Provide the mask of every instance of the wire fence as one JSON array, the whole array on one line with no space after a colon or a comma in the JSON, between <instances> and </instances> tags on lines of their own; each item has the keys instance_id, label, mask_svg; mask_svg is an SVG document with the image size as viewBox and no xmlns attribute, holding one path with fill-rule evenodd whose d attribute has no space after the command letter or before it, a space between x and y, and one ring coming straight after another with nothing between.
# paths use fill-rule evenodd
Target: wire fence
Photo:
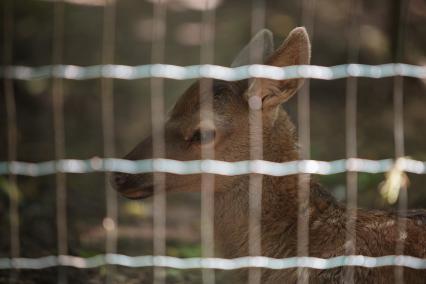
<instances>
[{"instance_id":1,"label":"wire fence","mask_svg":"<svg viewBox=\"0 0 426 284\"><path fill-rule=\"evenodd\" d=\"M154 78L163 78L179 80L206 78L234 81L255 78L264 78L278 80L301 78L327 80L346 78L351 79L359 77L373 78L398 77L402 76L422 79L426 79L426 67L399 63L376 65L354 64L346 64L329 67L310 65L302 65L283 67L253 64L232 68L208 64L195 65L186 67L166 64L154 64L131 66L113 64L113 38L108 37L110 30L114 28L115 7L112 0L105 12L103 64L91 66L61 65L61 37L64 30L57 28L54 47L56 51L53 64L39 67L19 66L11 65L9 61L0 70L0 76L7 82L14 80L30 80L53 79L57 80L52 94L53 98L61 93L61 79L79 80L102 79L103 106L104 158L95 157L87 160L75 159L64 159L65 153L61 150L55 155L55 160L35 163L17 161L15 153L9 155L9 161L0 161L0 175L40 176L65 173L116 172L132 174L143 173L170 173L182 175L197 174L211 174L231 176L249 174L258 174L274 176L284 176L300 174L310 174L329 175L346 172L384 173L396 169L400 172L419 174L426 174L426 161L420 161L398 155L394 158L381 160L360 159L348 148L348 158L329 162L308 159L310 150L306 150L303 160L278 163L263 160L261 154L252 153L253 160L230 162L214 160L214 153L204 152L202 160L180 161L168 159L150 159L134 161L114 158L114 146L111 131L113 122L112 79L135 80L145 78L153 79L151 89L156 96L152 106L162 114L164 101L162 83ZM165 256L165 207L164 188L159 187L155 195L156 211L154 223L154 229L159 237L154 240L154 255L130 256L115 253L117 240L116 231L110 233L105 254L86 258L68 255L67 247L60 247L58 256L52 255L39 258L20 258L18 249L10 257L0 258L0 269L41 269L59 266L68 266L78 268L92 268L110 264L131 267L164 267L180 269L220 269L227 270L253 267L275 269L302 268L328 269L344 266L378 267L387 266L397 266L418 269L426 269L426 259L401 254L376 257L350 254L331 258L321 258L301 256L278 259L253 255L246 257L231 259L209 257L214 249L208 245L211 236L210 227L206 225L207 234L203 235L203 258L180 258ZM162 61L164 56L164 39L160 30L153 44L152 61ZM108 215L115 229L117 216L115 196L110 192L107 197ZM56 131L64 128L61 97L56 103ZM214 13L206 11L203 18L207 32L214 26ZM57 223L63 225L58 232L59 239L64 241L66 232L66 215L60 215ZM165 13L160 2L155 2L156 8L155 17L165 22ZM202 63L210 62L214 52L206 44ZM57 148L64 150L63 132L59 131L55 139ZM211 221L214 212L207 210L203 213L204 222ZM308 130L305 143L309 145L309 124L302 124L302 134ZM164 147L158 144L164 137L163 133L157 139L158 153L164 153ZM63 17L60 6L56 7L56 21L60 21ZM214 283L214 274L204 276L205 283ZM164 276L160 269L155 276L159 284ZM58 175L58 189L65 186L65 181ZM205 177L206 186L211 186L214 181ZM259 21L263 21L261 14L256 23L252 23L258 30ZM164 117L159 114L155 121L164 122ZM153 120L153 127L163 131L162 125L156 125ZM252 283L260 282L256 275L251 278ZM352 95L356 96L356 88L352 83ZM303 103L304 110L309 107L309 100ZM213 206L208 201L204 201L204 207ZM62 195L62 204L57 208L62 208L66 195ZM349 136L356 139L356 133L350 132ZM356 123L352 121L350 129L356 128ZM19 232L15 230L14 237L19 237ZM165 175L156 175L160 181ZM254 207L261 197L253 201ZM307 20L313 18L306 13ZM308 117L300 117L302 122ZM12 138L9 144L15 143ZM8 109L15 108L12 104ZM307 100L310 93L306 93Z\"/></svg>"},{"instance_id":2,"label":"wire fence","mask_svg":"<svg viewBox=\"0 0 426 284\"><path fill-rule=\"evenodd\" d=\"M402 266L417 269L426 269L426 260L410 256L397 256L393 255L378 257L373 257L358 255L342 256L326 259L314 257L294 257L279 259L258 256L252 257L242 257L234 259L212 258L181 258L166 256L153 256L149 255L141 256L130 256L118 254L107 254L85 258L67 255L49 256L38 258L30 258L0 259L0 269L43 269L58 266L66 266L84 269L100 267L106 265L117 265L129 267L148 267L155 266L179 269L198 269L202 268L230 270L252 267L275 269L284 269L302 267L318 269L330 269L343 266L356 266L372 268L387 266Z\"/></svg>"},{"instance_id":3,"label":"wire fence","mask_svg":"<svg viewBox=\"0 0 426 284\"><path fill-rule=\"evenodd\" d=\"M426 78L426 67L399 63L393 63L389 64L376 65L354 64L344 64L331 67L308 65L277 67L257 64L232 68L221 66L205 64L206 65L195 65L186 67L166 64L153 64L137 66L115 65L111 64L90 66L85 67L70 65L58 65L37 67L19 66L8 66L0 70L0 74L5 78L24 80L33 80L47 78L60 78L74 80L85 80L101 78L110 78L117 79L134 80L146 78L164 78L180 80L203 78L210 78L231 81L241 80L255 77L279 80L299 78L307 78L327 80L332 80L351 77L382 78L397 76L403 76L424 79Z\"/></svg>"},{"instance_id":4,"label":"wire fence","mask_svg":"<svg viewBox=\"0 0 426 284\"><path fill-rule=\"evenodd\" d=\"M10 174L28 176L40 176L52 174L59 172L68 173L113 172L119 172L133 174L142 173L163 172L183 175L188 174L195 174L208 173L228 176L255 173L274 176L283 176L304 173L327 175L335 174L349 171L354 172L377 173L389 172L396 164L400 171L418 174L426 174L426 162L414 160L407 158L402 158L396 161L391 159L377 160L371 160L354 158L338 160L329 162L312 160L302 160L279 163L262 160L255 160L232 162L213 160L180 161L167 159L153 159L134 161L120 159L108 158L103 159L97 157L87 160L67 159L37 163L30 163L17 161L0 163L0 174Z\"/></svg>"}]
</instances>

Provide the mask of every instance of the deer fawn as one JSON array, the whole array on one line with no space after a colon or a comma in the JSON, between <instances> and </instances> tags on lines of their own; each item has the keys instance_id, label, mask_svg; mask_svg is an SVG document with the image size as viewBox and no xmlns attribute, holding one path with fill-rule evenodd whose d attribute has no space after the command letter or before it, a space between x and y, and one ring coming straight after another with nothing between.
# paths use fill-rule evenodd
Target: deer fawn
<instances>
[{"instance_id":1,"label":"deer fawn","mask_svg":"<svg viewBox=\"0 0 426 284\"><path fill-rule=\"evenodd\" d=\"M263 123L263 159L275 162L299 160L294 126L280 105L293 96L303 83L303 79L276 80L256 78L234 82L213 80L211 92L200 92L200 80L191 86L180 98L172 110L165 126L165 158L180 160L201 160L201 148L212 149L217 160L238 161L250 159L250 126L249 121L251 101L258 102L258 107L251 111L260 112ZM298 175L280 177L264 176L262 183L261 239L262 256L278 258L297 256ZM398 216L406 222L406 233L399 236L397 214L378 211L358 209L355 223L356 243L354 254L374 256L394 255L398 237L404 241L404 254L422 258L426 258L426 211L418 211ZM223 251L222 256L230 258L248 255L249 175L235 176L216 176L214 188L215 192L215 238ZM311 181L309 207L309 255L323 258L344 255L347 234L345 225L348 220L345 206L337 201L317 183ZM278 49L273 50L272 33L266 30L260 31L235 59L233 67L249 64L251 46L262 46L262 63L277 67L306 64L310 62L310 41L305 29L300 27L293 30ZM113 186L124 196L135 199L150 197L153 193L153 175L114 173L112 179ZM378 268L354 267L353 276L356 283L391 283L395 280L394 267ZM165 191L200 191L201 175L182 175L166 174ZM306 269L311 283L339 283L344 281L345 267L324 270ZM297 269L276 270L262 269L262 283L295 283L297 279ZM124 158L134 160L154 158L152 152L152 138L148 137ZM426 271L404 268L403 274L405 283L426 283ZM208 99L213 102L213 113L205 113L200 117L200 110Z\"/></svg>"}]
</instances>

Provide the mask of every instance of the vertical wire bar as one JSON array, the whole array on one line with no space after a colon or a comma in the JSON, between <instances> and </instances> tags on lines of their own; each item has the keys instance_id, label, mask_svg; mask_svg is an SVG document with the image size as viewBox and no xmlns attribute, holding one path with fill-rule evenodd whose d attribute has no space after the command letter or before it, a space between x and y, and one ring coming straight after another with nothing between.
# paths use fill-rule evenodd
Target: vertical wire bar
<instances>
[{"instance_id":1,"label":"vertical wire bar","mask_svg":"<svg viewBox=\"0 0 426 284\"><path fill-rule=\"evenodd\" d=\"M249 181L249 233L248 237L249 253L250 256L261 256L262 254L261 240L262 198L262 190L263 176L260 174L250 174ZM263 129L262 108L256 108L250 107L249 111L250 151L250 160L263 160ZM264 0L252 0L252 7L251 33L253 37L260 29L264 27L265 21L265 5ZM255 46L250 46L250 63L259 63L263 53L264 44L263 42ZM248 283L252 284L261 283L261 279L262 269L258 268L249 268ZM249 97L255 98L252 93ZM248 104L251 106L257 104Z\"/></svg>"},{"instance_id":2,"label":"vertical wire bar","mask_svg":"<svg viewBox=\"0 0 426 284\"><path fill-rule=\"evenodd\" d=\"M215 178L213 174L203 173L201 176L201 231L202 257L214 257L214 196ZM205 6L202 15L202 30L201 35L202 39L202 43L200 51L200 58L201 64L213 64L214 58L215 19L215 8L209 0L205 0ZM200 80L200 131L209 131L207 124L214 124L213 93L213 80L209 78L204 78ZM215 283L215 272L211 269L202 269L202 279L204 284L211 284ZM211 146L202 144L201 151L201 160L214 159L215 155L214 150Z\"/></svg>"},{"instance_id":3,"label":"vertical wire bar","mask_svg":"<svg viewBox=\"0 0 426 284\"><path fill-rule=\"evenodd\" d=\"M114 81L105 74L105 69L101 81L101 109L102 121L103 143L103 153L106 158L114 157L115 153L114 124L114 106L113 95ZM106 246L105 248L107 253L116 253L117 249L117 196L109 182L109 176L105 172L104 179L104 184L106 192L106 216L103 221L103 226L106 231ZM113 64L114 60L115 46L116 18L116 0L106 0L104 8L103 19L102 56L102 64ZM107 271L106 278L107 283L114 283L115 266L109 266Z\"/></svg>"},{"instance_id":4,"label":"vertical wire bar","mask_svg":"<svg viewBox=\"0 0 426 284\"><path fill-rule=\"evenodd\" d=\"M404 156L404 145L403 112L403 79L400 75L394 79L394 92L394 121L395 151L395 155L396 159L400 158ZM407 225L406 218L402 217L398 217L397 220L398 231L397 238L395 253L397 255L404 255L405 239ZM398 211L401 212L407 211L407 189L406 184L402 184L400 190L398 204ZM399 266L395 266L395 283L404 283L403 271L403 267Z\"/></svg>"},{"instance_id":5,"label":"vertical wire bar","mask_svg":"<svg viewBox=\"0 0 426 284\"><path fill-rule=\"evenodd\" d=\"M394 133L395 155L396 159L403 157L405 155L404 132L403 90L403 77L401 76L394 77L393 92L394 116ZM405 26L407 18L409 4L409 0L397 1L399 13L396 13L397 18L398 31L395 44L395 61L400 62L403 58L403 49L405 37ZM407 220L402 217L398 217L397 220L398 231L395 252L396 255L403 255L404 253L406 231L407 229ZM406 184L402 184L400 190L398 205L398 209L401 213L407 210L407 189ZM395 273L395 283L404 283L404 269L400 266L395 266L394 275Z\"/></svg>"},{"instance_id":6,"label":"vertical wire bar","mask_svg":"<svg viewBox=\"0 0 426 284\"><path fill-rule=\"evenodd\" d=\"M357 97L358 81L356 77L348 77L346 81L346 155L348 159L357 157ZM357 188L358 177L357 172L352 171L348 171L346 176L347 188L346 199L347 197L346 218L345 255L356 255L356 231L357 209L357 196L358 186ZM359 52L359 20L361 1L357 0L350 0L348 3L349 24L348 29L348 59L349 63L357 63ZM354 266L346 266L344 269L344 283L354 283Z\"/></svg>"},{"instance_id":7,"label":"vertical wire bar","mask_svg":"<svg viewBox=\"0 0 426 284\"><path fill-rule=\"evenodd\" d=\"M165 173L159 172L153 173L154 194L153 199L153 251L154 255L166 255L166 216ZM164 126L165 122L164 109L164 78L151 78L150 83L151 95L152 128L153 158L165 158L165 137ZM166 13L166 1L160 0L156 0L153 4L152 46L151 63L163 63L165 56ZM166 272L165 268L156 266L154 268L154 283L160 284L165 282Z\"/></svg>"},{"instance_id":8,"label":"vertical wire bar","mask_svg":"<svg viewBox=\"0 0 426 284\"><path fill-rule=\"evenodd\" d=\"M56 160L64 159L66 154L65 151L65 136L64 113L64 102L63 79L54 75L52 81L52 93L53 115L54 138L55 156ZM67 220L67 204L66 200L67 196L66 189L66 176L59 168L55 175L56 185L56 211L57 233L57 243L58 255L68 255ZM54 4L53 35L52 58L53 65L57 65L61 64L63 59L64 39L64 2L61 0L57 0ZM67 277L65 268L58 268L58 283L67 283Z\"/></svg>"},{"instance_id":9,"label":"vertical wire bar","mask_svg":"<svg viewBox=\"0 0 426 284\"><path fill-rule=\"evenodd\" d=\"M8 150L7 154L9 162L17 160L17 129L16 106L13 80L7 76L3 76L7 123L7 144ZM11 258L16 258L20 256L20 235L19 200L19 191L17 185L17 177L13 174L9 174L8 179L12 190L9 193L10 236L10 254ZM6 0L4 2L4 31L3 35L4 45L4 66L12 65L13 59L14 9L14 1ZM14 282L18 281L18 274L15 270L10 273L10 282Z\"/></svg>"},{"instance_id":10,"label":"vertical wire bar","mask_svg":"<svg viewBox=\"0 0 426 284\"><path fill-rule=\"evenodd\" d=\"M298 204L297 237L297 256L309 256L309 216L310 182L310 174L299 174L298 189ZM305 78L305 83L299 92L297 104L298 120L298 133L300 149L300 159L310 159L310 80ZM314 15L316 0L302 0L302 23L306 28L310 36L313 41ZM299 267L297 270L297 283L301 284L309 282L309 269Z\"/></svg>"}]
</instances>

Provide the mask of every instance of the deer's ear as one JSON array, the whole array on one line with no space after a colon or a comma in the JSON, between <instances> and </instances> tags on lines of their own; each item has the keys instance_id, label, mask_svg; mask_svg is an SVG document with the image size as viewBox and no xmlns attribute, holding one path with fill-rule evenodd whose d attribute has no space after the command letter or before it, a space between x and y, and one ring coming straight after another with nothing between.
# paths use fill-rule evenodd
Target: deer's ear
<instances>
[{"instance_id":1,"label":"deer's ear","mask_svg":"<svg viewBox=\"0 0 426 284\"><path fill-rule=\"evenodd\" d=\"M272 32L266 29L261 29L250 41L239 53L232 62L231 66L232 68L251 64L263 64L273 51L274 48Z\"/></svg>"},{"instance_id":2,"label":"deer's ear","mask_svg":"<svg viewBox=\"0 0 426 284\"><path fill-rule=\"evenodd\" d=\"M286 101L297 92L303 83L303 79L275 80L259 78L254 78L251 83L247 94L253 101L262 102L261 105L263 109L268 109L276 106ZM272 66L280 67L296 65L306 65L310 63L311 48L308 34L304 27L299 27L292 30L286 39L280 47L272 53L265 63ZM252 97L257 95L257 98Z\"/></svg>"}]
</instances>

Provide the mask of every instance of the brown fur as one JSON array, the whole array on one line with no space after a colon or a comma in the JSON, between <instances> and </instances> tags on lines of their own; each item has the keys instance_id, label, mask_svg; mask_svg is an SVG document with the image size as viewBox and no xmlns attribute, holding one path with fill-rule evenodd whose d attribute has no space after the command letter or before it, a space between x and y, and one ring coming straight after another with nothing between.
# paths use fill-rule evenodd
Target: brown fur
<instances>
[{"instance_id":1,"label":"brown fur","mask_svg":"<svg viewBox=\"0 0 426 284\"><path fill-rule=\"evenodd\" d=\"M263 108L259 111L263 121L263 159L276 162L292 161L299 159L293 125L280 104L290 98L302 84L300 79L277 81L262 79L254 79L248 88L248 81L234 82L213 81L213 91L200 94L200 84L196 83L182 96L172 111L165 127L166 158L181 160L195 160L201 158L201 148L213 149L217 160L237 161L250 159L250 116L254 111L250 111L247 100L252 96L260 96ZM279 258L297 256L298 175L280 177L264 176L262 186L261 239L261 250L263 256ZM215 176L215 238L220 248L219 256L231 258L248 255L248 227L249 205L248 201L249 176ZM344 255L345 251L347 214L344 205L339 203L317 183L310 181L309 217L309 255L323 258ZM356 245L355 254L370 256L394 255L398 236L397 215L388 212L358 209L356 223ZM280 66L309 63L310 53L309 40L305 30L300 28L292 32L286 41L266 62L271 65ZM424 258L426 257L426 211L415 211L399 216L406 221L407 229L404 239L404 254ZM130 175L115 173L113 181L115 188L130 198L142 198L152 195L153 181L152 174ZM395 280L394 267L376 268L372 269L356 267L354 273L355 283L391 283ZM195 143L192 138L200 124L200 109L209 96L213 96L213 113L203 113L202 121L209 121L216 134L213 141L206 143ZM166 174L166 191L200 191L200 175L180 175ZM306 269L304 274L310 273L310 283L343 283L345 268L340 268L324 270ZM276 270L262 269L262 283L297 283L297 269ZM132 160L152 158L152 144L150 136L125 157ZM404 269L404 278L407 283L425 283L426 275L425 270Z\"/></svg>"}]
</instances>

